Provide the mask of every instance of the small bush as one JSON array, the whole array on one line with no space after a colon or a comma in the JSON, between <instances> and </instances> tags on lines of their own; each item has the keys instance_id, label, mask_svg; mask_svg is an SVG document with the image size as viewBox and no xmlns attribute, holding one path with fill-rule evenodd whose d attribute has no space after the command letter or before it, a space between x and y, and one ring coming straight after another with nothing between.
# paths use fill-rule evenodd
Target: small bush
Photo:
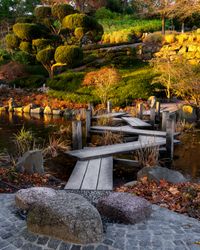
<instances>
[{"instance_id":1,"label":"small bush","mask_svg":"<svg viewBox=\"0 0 200 250\"><path fill-rule=\"evenodd\" d=\"M30 75L32 76L18 78L11 82L12 86L14 83L16 87L25 88L38 88L40 87L45 83L46 79L43 75Z\"/></svg>"},{"instance_id":2,"label":"small bush","mask_svg":"<svg viewBox=\"0 0 200 250\"><path fill-rule=\"evenodd\" d=\"M13 25L13 31L16 36L23 40L30 41L34 39L39 38L43 35L45 31L42 29L41 25L26 23L17 23Z\"/></svg>"},{"instance_id":3,"label":"small bush","mask_svg":"<svg viewBox=\"0 0 200 250\"><path fill-rule=\"evenodd\" d=\"M30 42L22 41L20 44L19 48L20 50L28 53L32 53L32 44Z\"/></svg>"},{"instance_id":4,"label":"small bush","mask_svg":"<svg viewBox=\"0 0 200 250\"><path fill-rule=\"evenodd\" d=\"M7 48L12 49L17 49L19 46L20 41L18 37L16 35L12 34L7 34L5 40L6 40L6 44Z\"/></svg>"},{"instance_id":5,"label":"small bush","mask_svg":"<svg viewBox=\"0 0 200 250\"><path fill-rule=\"evenodd\" d=\"M5 64L7 60L10 60L11 58L10 54L5 50L4 49L0 49L0 65Z\"/></svg>"},{"instance_id":6,"label":"small bush","mask_svg":"<svg viewBox=\"0 0 200 250\"><path fill-rule=\"evenodd\" d=\"M35 62L35 56L32 55L28 53L23 51L21 51L14 53L12 56L12 60L18 62L22 64L34 64Z\"/></svg>"},{"instance_id":7,"label":"small bush","mask_svg":"<svg viewBox=\"0 0 200 250\"><path fill-rule=\"evenodd\" d=\"M40 19L41 18L45 18L51 16L51 7L47 6L39 6L35 8L34 13L35 16Z\"/></svg>"},{"instance_id":8,"label":"small bush","mask_svg":"<svg viewBox=\"0 0 200 250\"><path fill-rule=\"evenodd\" d=\"M82 62L83 58L83 52L81 48L77 46L58 46L55 52L55 61L58 63L62 63L67 65L68 66L73 67L78 65Z\"/></svg>"},{"instance_id":9,"label":"small bush","mask_svg":"<svg viewBox=\"0 0 200 250\"><path fill-rule=\"evenodd\" d=\"M46 39L42 38L43 39L34 39L32 42L32 44L35 48L36 46L37 51L39 51L46 48L51 45L52 41L50 39Z\"/></svg>"},{"instance_id":10,"label":"small bush","mask_svg":"<svg viewBox=\"0 0 200 250\"><path fill-rule=\"evenodd\" d=\"M45 49L44 49L38 52L36 56L37 61L41 62L43 64L50 63L52 60L53 62L55 50L52 48L47 48Z\"/></svg>"},{"instance_id":11,"label":"small bush","mask_svg":"<svg viewBox=\"0 0 200 250\"><path fill-rule=\"evenodd\" d=\"M165 43L169 44L174 43L176 38L175 34L167 34L167 36L166 34L164 38L165 42Z\"/></svg>"},{"instance_id":12,"label":"small bush","mask_svg":"<svg viewBox=\"0 0 200 250\"><path fill-rule=\"evenodd\" d=\"M52 15L62 21L65 16L69 15L74 13L75 11L71 5L65 4L57 4L53 6L52 9Z\"/></svg>"},{"instance_id":13,"label":"small bush","mask_svg":"<svg viewBox=\"0 0 200 250\"><path fill-rule=\"evenodd\" d=\"M111 19L115 18L116 14L111 11L108 9L104 7L103 7L101 8L100 8L96 11L95 16L97 19Z\"/></svg>"},{"instance_id":14,"label":"small bush","mask_svg":"<svg viewBox=\"0 0 200 250\"><path fill-rule=\"evenodd\" d=\"M84 77L84 73L80 72L74 73L76 72L67 72L65 73L59 74L59 75L54 77L53 79L49 79L47 82L47 87L48 85L51 89L61 91L76 91L80 86L82 82Z\"/></svg>"}]
</instances>

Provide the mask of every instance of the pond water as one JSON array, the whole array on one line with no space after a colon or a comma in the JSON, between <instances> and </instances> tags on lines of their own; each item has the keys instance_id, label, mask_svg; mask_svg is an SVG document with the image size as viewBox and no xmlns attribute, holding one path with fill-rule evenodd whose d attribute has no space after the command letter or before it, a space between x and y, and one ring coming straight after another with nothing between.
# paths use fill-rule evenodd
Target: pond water
<instances>
[{"instance_id":1,"label":"pond water","mask_svg":"<svg viewBox=\"0 0 200 250\"><path fill-rule=\"evenodd\" d=\"M24 115L22 116L10 114L0 114L0 151L6 149L11 155L15 148L13 143L14 135L23 127L32 131L36 139L41 142L48 141L49 134L51 134L59 129L60 127L71 126L71 122L63 117L57 117L33 115ZM194 180L200 179L200 131L196 131L196 132L185 134L181 137L181 144L175 147L175 158L173 164L173 169L179 170L185 175L192 178ZM67 180L73 169L75 162L67 157L65 154L52 160L47 164L46 168L52 173L64 180L67 181ZM127 175L129 176L124 176L123 171L117 171L115 167L114 176L119 179L120 174L124 181L130 180L134 177L129 173Z\"/></svg>"}]
</instances>

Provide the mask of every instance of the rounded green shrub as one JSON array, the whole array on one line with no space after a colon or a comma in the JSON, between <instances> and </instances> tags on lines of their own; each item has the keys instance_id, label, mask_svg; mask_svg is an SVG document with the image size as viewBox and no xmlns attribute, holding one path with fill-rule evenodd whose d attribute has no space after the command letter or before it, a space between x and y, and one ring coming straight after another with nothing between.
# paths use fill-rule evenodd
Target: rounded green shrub
<instances>
[{"instance_id":1,"label":"rounded green shrub","mask_svg":"<svg viewBox=\"0 0 200 250\"><path fill-rule=\"evenodd\" d=\"M89 17L85 14L80 14L76 13L76 14L69 15L64 18L62 22L62 24L63 28L67 28L71 30L74 30L79 27L83 27L89 29L90 29L91 23L91 18Z\"/></svg>"},{"instance_id":2,"label":"rounded green shrub","mask_svg":"<svg viewBox=\"0 0 200 250\"><path fill-rule=\"evenodd\" d=\"M19 51L19 52L14 53L12 57L12 60L18 62L22 64L29 65L33 65L35 62L35 56L34 56L29 53L23 51Z\"/></svg>"},{"instance_id":3,"label":"rounded green shrub","mask_svg":"<svg viewBox=\"0 0 200 250\"><path fill-rule=\"evenodd\" d=\"M34 11L34 15L38 18L45 18L51 16L51 7L47 6L39 6L35 8Z\"/></svg>"},{"instance_id":4,"label":"rounded green shrub","mask_svg":"<svg viewBox=\"0 0 200 250\"><path fill-rule=\"evenodd\" d=\"M30 42L22 41L20 44L19 48L20 50L28 53L32 53L32 44Z\"/></svg>"},{"instance_id":5,"label":"rounded green shrub","mask_svg":"<svg viewBox=\"0 0 200 250\"><path fill-rule=\"evenodd\" d=\"M46 48L51 45L52 41L50 39L46 39L42 38L43 39L36 39L32 40L32 44L35 48L36 46L37 51L39 51Z\"/></svg>"},{"instance_id":6,"label":"rounded green shrub","mask_svg":"<svg viewBox=\"0 0 200 250\"><path fill-rule=\"evenodd\" d=\"M23 40L29 41L34 39L39 38L44 34L44 30L38 25L37 24L25 23L17 23L13 25L13 31L16 36Z\"/></svg>"},{"instance_id":7,"label":"rounded green shrub","mask_svg":"<svg viewBox=\"0 0 200 250\"><path fill-rule=\"evenodd\" d=\"M58 63L63 63L70 67L78 66L83 59L83 52L81 48L77 46L71 45L73 46L69 46L70 45L66 46L60 46L56 49L55 54L55 61Z\"/></svg>"},{"instance_id":8,"label":"rounded green shrub","mask_svg":"<svg viewBox=\"0 0 200 250\"><path fill-rule=\"evenodd\" d=\"M6 44L7 48L12 49L17 49L19 46L20 41L18 37L14 34L8 34L7 36L6 34L5 41L6 39Z\"/></svg>"},{"instance_id":9,"label":"rounded green shrub","mask_svg":"<svg viewBox=\"0 0 200 250\"><path fill-rule=\"evenodd\" d=\"M72 14L76 11L74 9L71 5L65 4L57 4L53 6L52 9L52 15L62 21L65 16Z\"/></svg>"},{"instance_id":10,"label":"rounded green shrub","mask_svg":"<svg viewBox=\"0 0 200 250\"><path fill-rule=\"evenodd\" d=\"M74 32L75 37L79 40L81 40L85 33L85 32L84 28L80 27L78 28L76 28Z\"/></svg>"},{"instance_id":11,"label":"rounded green shrub","mask_svg":"<svg viewBox=\"0 0 200 250\"><path fill-rule=\"evenodd\" d=\"M38 52L36 56L37 61L38 61L44 64L51 62L54 58L54 56L55 50L52 48L48 48L44 49Z\"/></svg>"}]
</instances>

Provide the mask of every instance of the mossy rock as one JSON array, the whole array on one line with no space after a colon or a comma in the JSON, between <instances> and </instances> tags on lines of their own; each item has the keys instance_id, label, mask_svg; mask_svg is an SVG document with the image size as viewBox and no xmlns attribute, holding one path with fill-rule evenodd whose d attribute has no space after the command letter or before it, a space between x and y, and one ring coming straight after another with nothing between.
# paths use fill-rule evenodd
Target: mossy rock
<instances>
[{"instance_id":1,"label":"mossy rock","mask_svg":"<svg viewBox=\"0 0 200 250\"><path fill-rule=\"evenodd\" d=\"M7 36L6 34L5 41L6 39L6 44L7 48L12 49L16 49L18 48L20 43L20 39L14 34L8 34Z\"/></svg>"},{"instance_id":2,"label":"mossy rock","mask_svg":"<svg viewBox=\"0 0 200 250\"><path fill-rule=\"evenodd\" d=\"M20 44L19 48L20 50L28 53L32 53L32 44L30 42L22 41Z\"/></svg>"},{"instance_id":3,"label":"mossy rock","mask_svg":"<svg viewBox=\"0 0 200 250\"><path fill-rule=\"evenodd\" d=\"M52 15L62 21L64 17L66 17L68 15L75 13L75 12L74 8L70 5L66 4L57 4L53 6L52 9Z\"/></svg>"}]
</instances>

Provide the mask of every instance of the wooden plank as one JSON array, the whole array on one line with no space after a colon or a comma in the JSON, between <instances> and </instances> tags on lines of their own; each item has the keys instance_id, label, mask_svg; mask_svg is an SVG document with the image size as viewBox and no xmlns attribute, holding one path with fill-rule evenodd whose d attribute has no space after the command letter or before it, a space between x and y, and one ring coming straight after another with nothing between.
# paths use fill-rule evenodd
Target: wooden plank
<instances>
[{"instance_id":1,"label":"wooden plank","mask_svg":"<svg viewBox=\"0 0 200 250\"><path fill-rule=\"evenodd\" d=\"M149 136L162 137L166 137L166 132L164 131L146 130L132 128L129 126L121 126L117 127L105 126L95 126L91 127L91 132L100 131L104 131L119 132L123 134L131 134L144 135ZM181 133L174 133L175 136L179 135Z\"/></svg>"},{"instance_id":2,"label":"wooden plank","mask_svg":"<svg viewBox=\"0 0 200 250\"><path fill-rule=\"evenodd\" d=\"M126 143L110 145L106 146L95 147L91 149L86 149L70 151L66 152L66 154L71 156L79 158L81 160L85 160L97 158L102 157L110 156L114 154L124 153L136 150L144 147L151 146L159 146L164 145L166 144L166 140L165 138L155 137L154 143L150 143L145 141L144 142L138 141Z\"/></svg>"},{"instance_id":3,"label":"wooden plank","mask_svg":"<svg viewBox=\"0 0 200 250\"><path fill-rule=\"evenodd\" d=\"M82 182L86 172L88 165L88 161L78 161L65 187L65 189L78 190L81 188Z\"/></svg>"},{"instance_id":4,"label":"wooden plank","mask_svg":"<svg viewBox=\"0 0 200 250\"><path fill-rule=\"evenodd\" d=\"M111 113L107 114L99 115L93 117L94 119L105 118L109 118L120 117L126 114L126 112L114 112L116 113Z\"/></svg>"},{"instance_id":5,"label":"wooden plank","mask_svg":"<svg viewBox=\"0 0 200 250\"><path fill-rule=\"evenodd\" d=\"M150 127L151 125L145 122L138 118L129 117L131 118L125 117L120 118L125 121L130 125L133 127Z\"/></svg>"},{"instance_id":6,"label":"wooden plank","mask_svg":"<svg viewBox=\"0 0 200 250\"><path fill-rule=\"evenodd\" d=\"M101 165L100 169L98 182L97 189L98 190L112 190L113 188L113 158L111 157L101 158Z\"/></svg>"},{"instance_id":7,"label":"wooden plank","mask_svg":"<svg viewBox=\"0 0 200 250\"><path fill-rule=\"evenodd\" d=\"M85 176L81 187L81 190L96 190L97 188L99 174L101 162L101 158L97 158L99 159L94 159L89 161L89 162ZM85 150L87 150L86 148ZM90 148L89 150L91 150Z\"/></svg>"}]
</instances>

